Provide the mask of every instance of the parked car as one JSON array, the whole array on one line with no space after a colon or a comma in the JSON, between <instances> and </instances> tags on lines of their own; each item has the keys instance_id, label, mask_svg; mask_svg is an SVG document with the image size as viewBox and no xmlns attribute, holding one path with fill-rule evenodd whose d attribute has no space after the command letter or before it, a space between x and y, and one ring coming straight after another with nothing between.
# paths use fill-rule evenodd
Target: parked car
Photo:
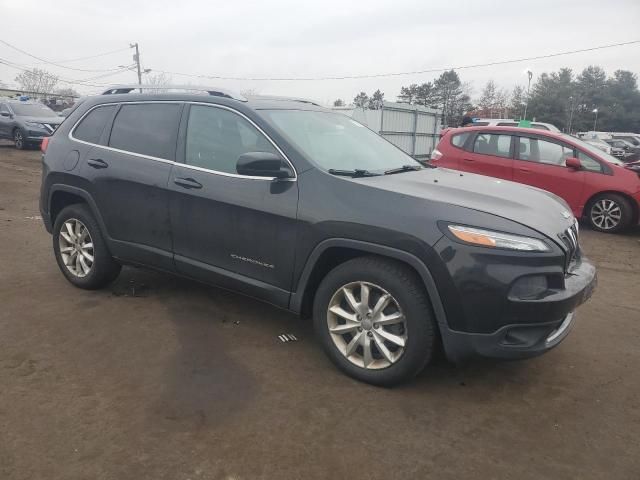
<instances>
[{"instance_id":1,"label":"parked car","mask_svg":"<svg viewBox=\"0 0 640 480\"><path fill-rule=\"evenodd\" d=\"M613 147L600 138L595 137L591 138L584 138L583 141L597 148L610 155L617 157L621 157L624 153L623 149L618 149Z\"/></svg>"},{"instance_id":2,"label":"parked car","mask_svg":"<svg viewBox=\"0 0 640 480\"><path fill-rule=\"evenodd\" d=\"M0 138L8 139L13 141L17 149L23 149L31 146L35 146L39 145L43 138L51 135L63 120L52 110L48 107L40 103L28 100L0 99Z\"/></svg>"},{"instance_id":3,"label":"parked car","mask_svg":"<svg viewBox=\"0 0 640 480\"><path fill-rule=\"evenodd\" d=\"M514 119L496 119L478 118L474 120L472 126L498 126L519 127L519 121ZM532 128L557 132L561 132L554 124L532 121L531 124L531 128Z\"/></svg>"},{"instance_id":4,"label":"parked car","mask_svg":"<svg viewBox=\"0 0 640 480\"><path fill-rule=\"evenodd\" d=\"M588 143L563 133L536 131L525 128L493 127L473 127L448 130L433 153L431 162L435 165L514 181L541 188L557 195L567 202L576 217L584 217L593 229L604 232L618 232L633 224L637 224L640 207L640 179L636 173L626 168L623 162Z\"/></svg>"},{"instance_id":5,"label":"parked car","mask_svg":"<svg viewBox=\"0 0 640 480\"><path fill-rule=\"evenodd\" d=\"M581 254L577 224L564 201L543 191L508 182L424 166L358 122L308 101L277 98L246 98L229 91L208 89L210 96L190 93L138 94L135 86L114 88L117 93L93 97L75 109L50 139L45 140L40 208L46 229L53 235L53 249L60 270L72 284L85 289L101 288L117 277L122 264L142 265L228 288L312 318L318 338L331 360L343 371L357 379L379 385L391 385L415 376L429 362L440 340L449 359L458 360L474 355L517 359L541 354L557 345L569 332L575 309L589 297L596 283L595 267Z\"/></svg>"},{"instance_id":6,"label":"parked car","mask_svg":"<svg viewBox=\"0 0 640 480\"><path fill-rule=\"evenodd\" d=\"M625 162L630 162L638 159L640 155L640 146L635 146L631 143L625 140L612 138L603 140L608 144L615 149L619 149L623 154L619 158Z\"/></svg>"},{"instance_id":7,"label":"parked car","mask_svg":"<svg viewBox=\"0 0 640 480\"><path fill-rule=\"evenodd\" d=\"M611 132L610 134L611 138L616 139L624 140L630 143L636 147L640 147L640 134L628 133Z\"/></svg>"}]
</instances>

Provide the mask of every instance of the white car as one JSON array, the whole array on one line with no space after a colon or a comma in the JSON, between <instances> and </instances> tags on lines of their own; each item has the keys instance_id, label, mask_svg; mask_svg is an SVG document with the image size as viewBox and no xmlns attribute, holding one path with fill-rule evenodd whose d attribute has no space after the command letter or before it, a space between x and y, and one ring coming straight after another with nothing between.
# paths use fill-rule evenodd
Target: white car
<instances>
[{"instance_id":1,"label":"white car","mask_svg":"<svg viewBox=\"0 0 640 480\"><path fill-rule=\"evenodd\" d=\"M514 119L497 119L479 118L474 120L472 126L496 126L519 127L519 121ZM531 128L533 128L555 132L559 133L561 132L555 125L548 123L539 122L531 121Z\"/></svg>"}]
</instances>

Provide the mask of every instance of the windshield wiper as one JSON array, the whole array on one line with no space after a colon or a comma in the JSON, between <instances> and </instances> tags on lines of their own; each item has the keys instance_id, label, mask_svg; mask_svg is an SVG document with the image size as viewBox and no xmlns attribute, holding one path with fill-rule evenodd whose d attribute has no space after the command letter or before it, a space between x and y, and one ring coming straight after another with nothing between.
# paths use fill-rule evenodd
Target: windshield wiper
<instances>
[{"instance_id":1,"label":"windshield wiper","mask_svg":"<svg viewBox=\"0 0 640 480\"><path fill-rule=\"evenodd\" d=\"M333 169L329 169L328 172L333 175L344 176L359 177L363 177L378 176L381 174L374 173L367 170L362 169L346 170Z\"/></svg>"},{"instance_id":2,"label":"windshield wiper","mask_svg":"<svg viewBox=\"0 0 640 480\"><path fill-rule=\"evenodd\" d=\"M403 166L385 171L384 173L385 175L399 173L411 171L415 171L420 170L425 167L423 167L418 165L403 165Z\"/></svg>"}]
</instances>

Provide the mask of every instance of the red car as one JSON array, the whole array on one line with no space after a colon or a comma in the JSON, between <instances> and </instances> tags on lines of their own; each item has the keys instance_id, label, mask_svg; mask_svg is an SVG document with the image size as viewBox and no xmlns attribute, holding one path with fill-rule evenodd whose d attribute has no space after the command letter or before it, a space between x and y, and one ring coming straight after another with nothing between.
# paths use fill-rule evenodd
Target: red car
<instances>
[{"instance_id":1,"label":"red car","mask_svg":"<svg viewBox=\"0 0 640 480\"><path fill-rule=\"evenodd\" d=\"M624 163L612 156L578 139L566 134L527 128L501 127L466 127L446 130L432 156L431 163L438 166L495 177L534 186L556 194L567 202L577 218L585 218L595 230L606 232L617 232L638 223L640 207L640 173L625 167Z\"/></svg>"}]
</instances>

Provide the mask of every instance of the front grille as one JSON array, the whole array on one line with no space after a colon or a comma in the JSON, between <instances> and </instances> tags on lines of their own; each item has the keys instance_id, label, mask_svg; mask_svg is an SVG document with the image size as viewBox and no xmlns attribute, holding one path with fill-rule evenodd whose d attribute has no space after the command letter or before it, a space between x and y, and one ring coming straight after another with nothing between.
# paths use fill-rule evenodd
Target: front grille
<instances>
[{"instance_id":1,"label":"front grille","mask_svg":"<svg viewBox=\"0 0 640 480\"><path fill-rule=\"evenodd\" d=\"M559 236L565 247L565 271L568 271L573 264L578 260L580 256L579 233L579 229L577 219L572 226L559 235Z\"/></svg>"}]
</instances>

